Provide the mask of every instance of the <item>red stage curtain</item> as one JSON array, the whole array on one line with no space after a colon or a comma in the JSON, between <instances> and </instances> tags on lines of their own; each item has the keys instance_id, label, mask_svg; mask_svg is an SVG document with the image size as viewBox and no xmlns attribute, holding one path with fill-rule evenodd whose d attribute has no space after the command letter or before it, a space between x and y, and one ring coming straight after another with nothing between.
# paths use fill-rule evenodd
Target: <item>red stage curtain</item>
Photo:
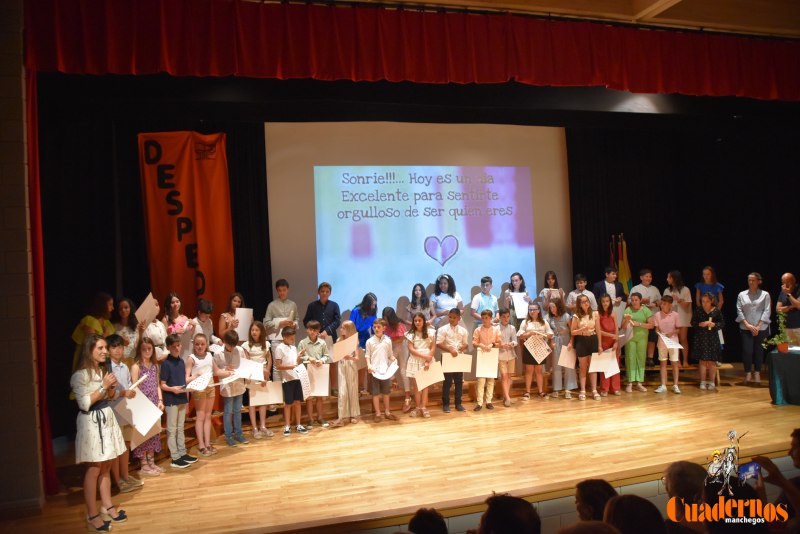
<instances>
[{"instance_id":1,"label":"red stage curtain","mask_svg":"<svg viewBox=\"0 0 800 534\"><path fill-rule=\"evenodd\" d=\"M374 81L380 80L431 83L499 83L515 80L522 83L547 86L599 86L642 93L680 93L689 95L730 96L800 101L800 41L611 26L600 23L547 20L508 14L435 13L364 6L334 6L271 4L232 0L32 0L26 2L26 65L29 70L85 74L150 74L164 72L177 76L237 76L263 78Z\"/></svg>"}]
</instances>

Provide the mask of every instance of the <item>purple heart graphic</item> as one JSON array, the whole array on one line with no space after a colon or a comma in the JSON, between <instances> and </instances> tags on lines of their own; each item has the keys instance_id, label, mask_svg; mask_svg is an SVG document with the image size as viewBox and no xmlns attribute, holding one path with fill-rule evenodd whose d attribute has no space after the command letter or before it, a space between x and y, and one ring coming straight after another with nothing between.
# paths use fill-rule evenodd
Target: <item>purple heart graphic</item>
<instances>
[{"instance_id":1,"label":"purple heart graphic","mask_svg":"<svg viewBox=\"0 0 800 534\"><path fill-rule=\"evenodd\" d=\"M452 235L447 235L441 240L435 236L429 236L424 239L424 249L426 254L443 266L457 253L459 246L458 239Z\"/></svg>"}]
</instances>

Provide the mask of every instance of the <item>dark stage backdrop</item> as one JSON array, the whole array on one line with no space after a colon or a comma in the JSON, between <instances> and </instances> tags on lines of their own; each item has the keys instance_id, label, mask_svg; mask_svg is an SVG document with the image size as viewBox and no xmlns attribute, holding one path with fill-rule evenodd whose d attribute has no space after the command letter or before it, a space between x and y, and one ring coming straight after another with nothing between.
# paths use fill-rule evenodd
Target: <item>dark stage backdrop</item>
<instances>
[{"instance_id":1,"label":"dark stage backdrop","mask_svg":"<svg viewBox=\"0 0 800 534\"><path fill-rule=\"evenodd\" d=\"M738 359L738 337L732 316L737 292L745 288L746 273L758 269L765 277L765 288L774 294L782 270L798 270L792 207L800 149L794 129L800 105L732 99L653 96L665 114L611 112L631 95L594 88L543 88L513 84L477 85L257 80L226 78L175 78L163 75L131 77L41 74L39 78L41 181L42 186L48 347L48 389L54 437L74 433L74 404L66 401L73 348L70 335L96 290L141 301L149 289L135 134L150 131L190 130L227 133L235 264L235 284L260 318L272 296L266 204L264 121L384 120L393 121L524 124L567 127L574 270L586 273L592 281L599 279L608 260L609 235L623 232L628 240L631 269L635 275L642 266L653 267L661 289L668 269L681 269L690 287L698 280L703 264L715 265L726 288L727 360ZM572 284L562 275L563 286Z\"/></svg>"},{"instance_id":2,"label":"dark stage backdrop","mask_svg":"<svg viewBox=\"0 0 800 534\"><path fill-rule=\"evenodd\" d=\"M150 290L136 138L139 132L194 130L204 133L225 132L227 136L236 287L229 290L242 292L258 318L262 317L272 296L267 215L263 123L201 120L170 117L169 110L160 107L164 118L129 116L121 109L114 112L101 102L96 106L63 108L60 101L42 98L40 135L47 312L47 335L49 343L48 390L54 437L74 433L75 404L67 401L74 345L70 338L73 328L85 313L92 295L99 290L117 297L128 296L138 304ZM227 302L215 302L215 319ZM215 218L214 211L202 215ZM187 310L187 315L194 316L195 310ZM165 295L155 295L161 302Z\"/></svg>"}]
</instances>

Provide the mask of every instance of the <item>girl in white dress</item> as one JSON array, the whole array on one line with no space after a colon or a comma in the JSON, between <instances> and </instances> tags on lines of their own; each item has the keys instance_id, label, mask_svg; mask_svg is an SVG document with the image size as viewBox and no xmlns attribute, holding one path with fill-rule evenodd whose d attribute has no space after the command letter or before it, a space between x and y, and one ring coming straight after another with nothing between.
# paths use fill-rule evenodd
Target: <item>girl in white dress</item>
<instances>
[{"instance_id":1,"label":"girl in white dress","mask_svg":"<svg viewBox=\"0 0 800 534\"><path fill-rule=\"evenodd\" d=\"M105 532L110 530L112 522L123 522L127 520L125 512L116 508L111 499L111 486L109 473L112 462L125 451L125 444L114 414L108 403L115 395L116 378L113 373L107 372L105 364L108 354L106 342L100 335L93 334L86 336L77 370L71 377L70 384L80 411L77 417L76 456L76 463L85 463L87 467L83 483L85 500L87 508L87 520L90 531ZM96 497L98 486L102 505L98 512Z\"/></svg>"},{"instance_id":2,"label":"girl in white dress","mask_svg":"<svg viewBox=\"0 0 800 534\"><path fill-rule=\"evenodd\" d=\"M406 334L409 356L406 367L406 375L409 379L413 379L413 390L417 409L411 411L410 416L414 417L418 414L425 418L430 418L430 414L426 407L428 399L428 387L421 391L418 389L415 376L419 371L428 369L435 353L435 331L428 327L427 320L423 313L418 312L413 315L413 330Z\"/></svg>"},{"instance_id":3,"label":"girl in white dress","mask_svg":"<svg viewBox=\"0 0 800 534\"><path fill-rule=\"evenodd\" d=\"M269 342L267 338L265 325L260 321L254 321L251 326L249 332L249 339L242 346L246 353L247 358L251 360L263 364L265 371L265 377L269 375L269 371L272 367L272 361ZM248 407L253 436L256 439L260 439L273 436L273 432L266 427L267 411L266 405ZM257 411L262 425L259 427L257 423Z\"/></svg>"}]
</instances>

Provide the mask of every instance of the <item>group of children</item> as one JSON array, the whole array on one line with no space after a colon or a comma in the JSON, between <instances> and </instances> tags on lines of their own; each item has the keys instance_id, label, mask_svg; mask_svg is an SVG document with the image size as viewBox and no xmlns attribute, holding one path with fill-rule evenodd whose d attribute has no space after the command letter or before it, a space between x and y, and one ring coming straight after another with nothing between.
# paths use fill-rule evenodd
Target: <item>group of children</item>
<instances>
[{"instance_id":1,"label":"group of children","mask_svg":"<svg viewBox=\"0 0 800 534\"><path fill-rule=\"evenodd\" d=\"M130 353L121 335L109 335L110 368L117 376L117 387L126 395L132 381L146 377L138 389L167 414L167 440L173 468L185 468L198 460L187 453L183 430L190 393L194 405L198 453L208 457L218 452L211 439L211 424L216 392L214 383L200 391L185 388L191 381L209 372L218 380L232 376L244 357L264 365L266 377L282 382L284 436L307 433L310 426L335 427L361 420L360 396L368 384L372 397L375 421L396 420L389 403L394 380L406 392L402 412L429 419L428 388L417 388L415 375L430 366L438 351L463 358L469 347L470 336L462 321L463 304L446 311L447 321L434 330L431 323L442 316L426 298L422 284L416 283L406 322L390 307L384 308L382 318L366 317L367 331L359 348L336 363L331 382L337 399L337 416L332 422L325 418L323 397L305 398L297 365L318 366L332 363L331 348L334 340L361 334L355 324L365 320L340 322L338 305L329 300L331 284L321 283L316 307L310 306L304 324L307 336L297 345L297 306L288 299L288 282L280 280L275 284L279 298L269 305L264 321L254 321L243 344L236 332L235 308L244 304L243 296L234 292L220 321L222 339L213 336L210 302L200 301L197 319L190 320L181 313L179 296L171 294L165 303L164 337L160 355L159 344L148 335L152 325L127 326L126 335L138 334L131 371L122 361L123 353ZM642 283L630 295L620 323L614 308L626 299L620 290L596 295L587 291L585 276L576 275L576 289L565 296L551 270L545 276L546 287L537 298L528 297L520 273L513 273L509 288L525 294L528 309L523 318L507 290L503 307L492 293L492 278L481 278L481 291L471 300L470 315L477 321L471 339L475 352L498 348L498 369L504 406L511 406L511 381L519 354L524 367L525 389L522 400L530 399L534 377L540 398L563 396L569 400L577 387L581 401L587 397L587 377L593 398L620 394L620 374L599 377L588 371L592 354L611 350L619 360L621 340L627 341L625 361L628 378L627 391L644 391L643 374L651 340L655 337L661 369L661 384L655 392L667 392L667 362L672 363L673 393L679 393L680 350L668 347L655 331L677 343L686 321L672 308L677 298L679 312L686 304L668 290L655 298L651 290L652 273L645 269L641 274ZM219 389L224 404L223 423L226 444L231 447L249 442L242 429L241 411L248 381L242 378L224 382ZM690 324L696 327L696 347L708 346L710 353L723 322L712 295L705 292ZM464 373L445 373L442 388L442 412L450 413L450 393L454 385L455 410L466 411L462 403ZM134 449L133 454L142 461L142 474L158 476L163 470L153 462L161 443L156 435ZM495 378L477 378L475 411L493 410ZM249 407L253 439L273 436L266 423L267 405ZM121 457L113 474L124 492L142 485L127 472L127 457ZM522 345L531 336L542 336L553 350L549 356L538 360ZM714 389L712 370L701 353L701 389ZM563 347L576 350L577 369L557 365ZM667 279L674 294L681 294L680 274L672 271ZM384 373L395 363L399 368L395 378L378 379L370 375ZM182 347L181 336L190 328L195 328L190 348ZM553 387L548 393L543 371L551 371ZM606 277L606 288L613 288L616 273L611 270ZM133 315L132 303L126 299L126 316ZM306 404L307 422L302 421L302 403ZM222 349L210 352L211 344L221 343ZM446 276L443 289L455 284Z\"/></svg>"}]
</instances>

